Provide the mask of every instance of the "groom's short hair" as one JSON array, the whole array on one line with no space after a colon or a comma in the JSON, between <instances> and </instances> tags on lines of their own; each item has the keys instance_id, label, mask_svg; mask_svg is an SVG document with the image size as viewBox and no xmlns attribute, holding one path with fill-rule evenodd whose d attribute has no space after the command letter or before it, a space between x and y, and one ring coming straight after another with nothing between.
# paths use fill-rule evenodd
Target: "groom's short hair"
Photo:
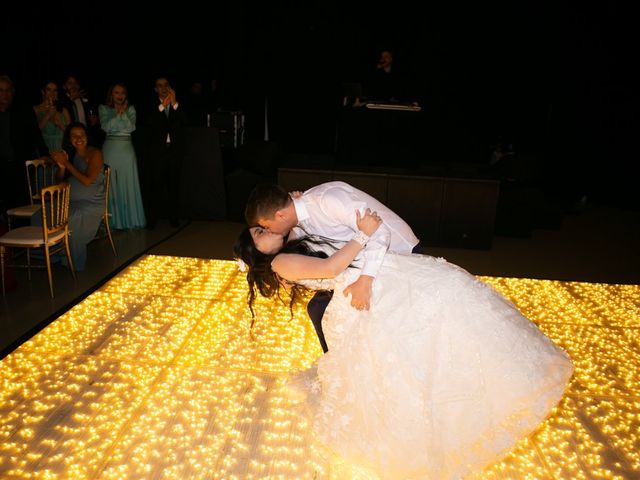
<instances>
[{"instance_id":1,"label":"groom's short hair","mask_svg":"<svg viewBox=\"0 0 640 480\"><path fill-rule=\"evenodd\" d=\"M274 218L277 211L285 207L289 203L290 199L288 192L278 185L274 184L264 184L256 186L250 194L245 209L245 218L248 225L253 226L257 225L260 219L270 219Z\"/></svg>"}]
</instances>

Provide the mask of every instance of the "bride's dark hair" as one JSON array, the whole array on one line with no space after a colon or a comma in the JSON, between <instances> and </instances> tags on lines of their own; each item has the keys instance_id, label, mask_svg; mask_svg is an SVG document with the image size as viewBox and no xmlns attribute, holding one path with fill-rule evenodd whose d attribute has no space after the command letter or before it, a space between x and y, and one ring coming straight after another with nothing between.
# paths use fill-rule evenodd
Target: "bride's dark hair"
<instances>
[{"instance_id":1,"label":"bride's dark hair","mask_svg":"<svg viewBox=\"0 0 640 480\"><path fill-rule=\"evenodd\" d=\"M253 307L256 296L258 292L266 298L278 297L284 302L280 294L280 290L282 286L282 279L271 267L271 263L278 253L292 253L323 258L329 256L324 252L314 249L314 246L329 245L335 249L328 241L318 237L304 237L287 242L279 252L272 254L264 254L257 249L250 232L250 228L245 228L240 234L233 247L235 257L242 260L247 265L247 281L249 285L248 303L252 316L252 327L256 316ZM287 282L291 285L290 292L289 308L291 312L294 304L308 289L302 285L294 282Z\"/></svg>"}]
</instances>

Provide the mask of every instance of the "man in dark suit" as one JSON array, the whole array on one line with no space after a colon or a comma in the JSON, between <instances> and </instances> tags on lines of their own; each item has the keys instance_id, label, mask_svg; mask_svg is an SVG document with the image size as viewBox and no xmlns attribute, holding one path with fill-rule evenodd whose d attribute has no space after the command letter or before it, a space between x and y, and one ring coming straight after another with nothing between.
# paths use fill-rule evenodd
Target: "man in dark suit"
<instances>
[{"instance_id":1,"label":"man in dark suit","mask_svg":"<svg viewBox=\"0 0 640 480\"><path fill-rule=\"evenodd\" d=\"M3 214L9 208L28 203L28 191L24 161L44 157L49 153L42 137L33 108L27 105L19 105L14 103L14 88L12 80L7 76L0 76L0 214Z\"/></svg>"},{"instance_id":2,"label":"man in dark suit","mask_svg":"<svg viewBox=\"0 0 640 480\"><path fill-rule=\"evenodd\" d=\"M186 146L183 127L187 124L184 110L176 100L176 95L167 78L162 76L156 78L155 83L156 101L147 114L145 121L144 144L145 197L148 228L154 228L158 220L162 215L162 208L166 209L167 216L172 226L176 228L179 224L179 186L181 169Z\"/></svg>"},{"instance_id":3,"label":"man in dark suit","mask_svg":"<svg viewBox=\"0 0 640 480\"><path fill-rule=\"evenodd\" d=\"M60 97L61 103L70 113L74 121L82 123L88 127L90 144L101 148L105 138L105 133L101 130L97 113L97 106L88 99L86 93L81 87L76 77L72 75L68 75L62 84L65 94Z\"/></svg>"}]
</instances>

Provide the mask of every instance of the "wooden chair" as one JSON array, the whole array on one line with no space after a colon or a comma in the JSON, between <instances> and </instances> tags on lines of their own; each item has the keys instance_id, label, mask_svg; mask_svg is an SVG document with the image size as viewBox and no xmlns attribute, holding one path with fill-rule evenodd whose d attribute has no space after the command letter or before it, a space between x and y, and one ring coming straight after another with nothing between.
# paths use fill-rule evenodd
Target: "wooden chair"
<instances>
[{"instance_id":1,"label":"wooden chair","mask_svg":"<svg viewBox=\"0 0 640 480\"><path fill-rule=\"evenodd\" d=\"M106 235L108 237L114 256L117 256L117 252L113 241L109 223L109 219L111 215L109 212L109 195L110 187L111 169L108 164L104 164L104 177L105 199L105 204L104 211L102 217L102 223L105 229Z\"/></svg>"},{"instance_id":2,"label":"wooden chair","mask_svg":"<svg viewBox=\"0 0 640 480\"><path fill-rule=\"evenodd\" d=\"M29 219L40 210L40 190L44 187L54 184L56 167L53 163L40 159L26 160L25 165L27 176L30 204L13 208L7 210L8 224L9 231L11 228L11 217Z\"/></svg>"},{"instance_id":3,"label":"wooden chair","mask_svg":"<svg viewBox=\"0 0 640 480\"><path fill-rule=\"evenodd\" d=\"M67 181L59 184L46 187L41 190L40 207L42 211L42 226L32 226L20 227L9 231L0 238L0 270L2 274L2 292L4 297L5 291L4 264L8 257L5 253L7 248L25 248L27 253L27 261L28 277L31 281L31 267L30 248L43 248L47 271L51 297L54 298L54 294L51 269L51 254L65 250L68 264L74 279L76 278L69 246L69 219L70 185Z\"/></svg>"}]
</instances>

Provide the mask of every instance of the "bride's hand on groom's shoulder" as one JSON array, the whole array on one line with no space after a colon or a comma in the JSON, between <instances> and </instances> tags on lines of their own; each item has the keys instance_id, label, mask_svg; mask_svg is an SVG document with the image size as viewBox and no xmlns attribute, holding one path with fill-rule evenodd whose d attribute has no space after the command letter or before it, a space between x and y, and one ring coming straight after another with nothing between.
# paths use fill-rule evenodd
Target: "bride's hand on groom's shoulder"
<instances>
[{"instance_id":1,"label":"bride's hand on groom's shoulder","mask_svg":"<svg viewBox=\"0 0 640 480\"><path fill-rule=\"evenodd\" d=\"M289 195L292 199L296 199L300 198L303 194L303 192L301 191L291 191L290 193L289 191Z\"/></svg>"}]
</instances>

